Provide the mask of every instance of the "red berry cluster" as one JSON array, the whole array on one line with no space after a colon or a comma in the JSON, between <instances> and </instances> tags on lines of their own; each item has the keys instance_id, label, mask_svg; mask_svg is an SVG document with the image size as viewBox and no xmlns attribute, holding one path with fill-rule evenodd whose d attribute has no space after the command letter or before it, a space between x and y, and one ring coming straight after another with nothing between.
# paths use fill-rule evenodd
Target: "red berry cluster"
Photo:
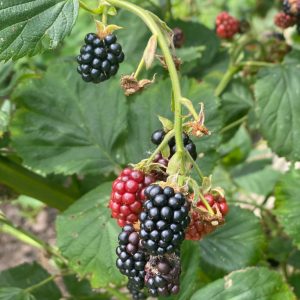
<instances>
[{"instance_id":1,"label":"red berry cluster","mask_svg":"<svg viewBox=\"0 0 300 300\"><path fill-rule=\"evenodd\" d=\"M216 21L216 32L219 37L223 39L231 39L234 35L238 33L240 28L240 21L230 15L226 12L222 12L217 16Z\"/></svg>"},{"instance_id":2,"label":"red berry cluster","mask_svg":"<svg viewBox=\"0 0 300 300\"><path fill-rule=\"evenodd\" d=\"M112 217L118 220L119 227L123 227L127 224L132 224L138 221L139 214L142 210L142 206L145 199L144 193L144 189L152 183L156 181L155 177L153 175L145 174L141 171L129 168L125 168L121 173L117 179L113 183L111 196L109 206L112 212Z\"/></svg>"},{"instance_id":3,"label":"red berry cluster","mask_svg":"<svg viewBox=\"0 0 300 300\"><path fill-rule=\"evenodd\" d=\"M283 12L280 12L275 15L274 20L275 25L279 27L280 28L285 29L289 27L291 27L295 25L297 21L296 17L289 15Z\"/></svg>"},{"instance_id":4,"label":"red berry cluster","mask_svg":"<svg viewBox=\"0 0 300 300\"><path fill-rule=\"evenodd\" d=\"M208 215L202 214L198 211L192 209L190 213L191 221L186 233L185 240L200 240L206 235L210 233L215 230L216 226L213 226L212 223L213 219L207 218ZM225 198L220 195L206 194L204 197L212 208L216 214L221 214L221 216L217 216L219 219L227 215L229 209ZM202 209L204 213L207 209L202 200L199 200L196 204L197 207Z\"/></svg>"}]
</instances>

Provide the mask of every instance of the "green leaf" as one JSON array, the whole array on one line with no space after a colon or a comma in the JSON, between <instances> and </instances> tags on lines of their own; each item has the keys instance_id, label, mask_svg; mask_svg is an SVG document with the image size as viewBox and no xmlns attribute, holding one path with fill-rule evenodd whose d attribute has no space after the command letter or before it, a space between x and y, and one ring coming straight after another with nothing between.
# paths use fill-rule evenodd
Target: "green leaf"
<instances>
[{"instance_id":1,"label":"green leaf","mask_svg":"<svg viewBox=\"0 0 300 300\"><path fill-rule=\"evenodd\" d=\"M300 228L300 218L299 220L300 203L299 196L300 192L300 188L299 184L300 180L300 170L294 170L281 176L280 180L275 189L275 196L276 200L275 205L275 209L274 211L280 224L283 226L284 230L292 239L295 245L300 249L300 234L299 236Z\"/></svg>"},{"instance_id":2,"label":"green leaf","mask_svg":"<svg viewBox=\"0 0 300 300\"><path fill-rule=\"evenodd\" d=\"M62 39L69 34L76 20L79 6L77 0L42 0L38 1L26 0L16 0L12 1L5 1L1 2L0 17L1 21L0 26L0 60L18 59L26 55L34 55L44 50L56 48Z\"/></svg>"},{"instance_id":3,"label":"green leaf","mask_svg":"<svg viewBox=\"0 0 300 300\"><path fill-rule=\"evenodd\" d=\"M295 274L290 277L289 278L289 283L293 288L294 291L298 298L300 297L300 274Z\"/></svg>"},{"instance_id":4,"label":"green leaf","mask_svg":"<svg viewBox=\"0 0 300 300\"><path fill-rule=\"evenodd\" d=\"M230 207L230 211L226 219L225 225L221 227L211 234L206 237L200 242L201 260L202 267L207 274L214 278L217 278L222 276L229 272L242 268L256 264L260 260L264 246L265 240L260 220L250 211L242 209L238 207Z\"/></svg>"},{"instance_id":5,"label":"green leaf","mask_svg":"<svg viewBox=\"0 0 300 300\"><path fill-rule=\"evenodd\" d=\"M261 74L260 78L255 85L255 91L257 102L257 111L261 133L268 142L273 151L275 151L278 155L287 157L290 160L300 160L300 142L299 138L300 132L300 102L298 101L300 94L298 78L300 77L300 68L294 65L287 66L283 65L277 67L265 69Z\"/></svg>"},{"instance_id":6,"label":"green leaf","mask_svg":"<svg viewBox=\"0 0 300 300\"><path fill-rule=\"evenodd\" d=\"M72 174L76 172L93 173L104 173L113 171L118 166L116 141L126 128L126 116L127 110L124 96L116 81L112 80L108 83L102 83L101 87L85 83L76 72L75 64L62 63L50 67L43 79L35 80L20 86L14 95L14 99L21 107L14 116L11 129L13 145L20 156L24 159L24 164L47 173L55 173Z\"/></svg>"},{"instance_id":7,"label":"green leaf","mask_svg":"<svg viewBox=\"0 0 300 300\"><path fill-rule=\"evenodd\" d=\"M224 279L220 279L197 291L191 298L191 300L207 299L220 300L232 300L230 299L239 300L253 299L268 300L296 300L295 296L292 292L279 273L271 271L266 268L248 268L233 272L225 277ZM232 254L234 257L234 252Z\"/></svg>"},{"instance_id":8,"label":"green leaf","mask_svg":"<svg viewBox=\"0 0 300 300\"><path fill-rule=\"evenodd\" d=\"M0 273L0 287L9 289L11 287L15 287L21 290L20 292L25 289L37 284L46 279L50 277L50 274L46 271L38 264L34 262L33 264L23 264L13 268L5 270ZM31 292L33 296L35 296L37 300L41 299L46 300L58 300L62 297L60 291L53 281L50 281L39 288L35 289ZM36 299L33 297L31 298L19 298L22 299ZM11 298L12 300L16 300L18 298ZM1 295L0 298L2 300Z\"/></svg>"},{"instance_id":9,"label":"green leaf","mask_svg":"<svg viewBox=\"0 0 300 300\"><path fill-rule=\"evenodd\" d=\"M1 287L0 290L0 300L36 300L36 298L32 295L21 289L13 287Z\"/></svg>"},{"instance_id":10,"label":"green leaf","mask_svg":"<svg viewBox=\"0 0 300 300\"><path fill-rule=\"evenodd\" d=\"M234 79L230 84L222 95L221 100L221 108L223 113L224 123L224 127L238 120L247 114L250 109L253 105L253 98L251 93L248 87L240 80ZM228 139L240 128L237 126L229 130L224 133L224 140Z\"/></svg>"},{"instance_id":11,"label":"green leaf","mask_svg":"<svg viewBox=\"0 0 300 300\"><path fill-rule=\"evenodd\" d=\"M234 178L234 182L240 187L250 193L257 193L255 194L266 196L273 191L275 185L277 181L280 176L280 172L273 169L272 166L268 166L263 169L238 176ZM246 172L247 168L251 168L251 165L257 162L251 162L243 165L240 167Z\"/></svg>"},{"instance_id":12,"label":"green leaf","mask_svg":"<svg viewBox=\"0 0 300 300\"><path fill-rule=\"evenodd\" d=\"M111 183L105 183L84 196L71 206L61 215L57 219L57 243L63 255L69 259L71 268L78 273L81 277L88 276L91 282L92 288L104 287L108 285L112 282L115 284L120 284L123 278L115 266L116 257L115 250L117 246L117 239L120 229L117 225L115 220L111 218L109 209L107 206L111 190Z\"/></svg>"}]
</instances>

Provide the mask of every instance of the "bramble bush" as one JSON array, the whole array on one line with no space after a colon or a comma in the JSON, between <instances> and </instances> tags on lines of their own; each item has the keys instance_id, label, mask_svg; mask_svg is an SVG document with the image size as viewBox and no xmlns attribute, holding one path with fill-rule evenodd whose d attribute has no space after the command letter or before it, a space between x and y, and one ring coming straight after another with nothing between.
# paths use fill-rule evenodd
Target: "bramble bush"
<instances>
[{"instance_id":1,"label":"bramble bush","mask_svg":"<svg viewBox=\"0 0 300 300\"><path fill-rule=\"evenodd\" d=\"M56 224L57 241L55 247L15 224L0 212L0 230L43 251L51 267L51 272L37 262L24 264L0 272L0 300L114 299L123 300L148 298L188 300L209 299L289 300L300 298L300 174L298 162L300 158L300 0L273 1L197 0L172 1L168 0L135 1L115 0L84 1L72 0L2 0L0 4L0 151L0 183L27 199L26 204L33 208L37 202L58 209Z\"/></svg>"}]
</instances>

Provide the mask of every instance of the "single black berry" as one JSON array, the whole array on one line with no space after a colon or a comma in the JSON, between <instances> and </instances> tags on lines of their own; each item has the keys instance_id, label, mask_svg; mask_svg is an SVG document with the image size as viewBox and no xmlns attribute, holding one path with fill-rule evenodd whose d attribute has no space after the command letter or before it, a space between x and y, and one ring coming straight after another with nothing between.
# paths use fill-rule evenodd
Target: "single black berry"
<instances>
[{"instance_id":1,"label":"single black berry","mask_svg":"<svg viewBox=\"0 0 300 300\"><path fill-rule=\"evenodd\" d=\"M140 217L140 237L142 242L142 246L152 255L162 255L166 253L171 253L175 251L179 248L181 243L184 239L184 232L188 225L190 220L189 215L189 203L182 193L176 193L172 187L167 187L163 188L155 184L150 187L152 188L147 188L145 195L147 200L144 204L144 210Z\"/></svg>"},{"instance_id":2,"label":"single black berry","mask_svg":"<svg viewBox=\"0 0 300 300\"><path fill-rule=\"evenodd\" d=\"M157 130L153 132L151 138L152 143L156 145L160 145L163 140L165 136L165 132L162 130Z\"/></svg>"},{"instance_id":3,"label":"single black berry","mask_svg":"<svg viewBox=\"0 0 300 300\"><path fill-rule=\"evenodd\" d=\"M83 80L87 82L99 83L109 79L112 76L116 75L119 69L119 64L123 62L124 56L121 45L117 43L117 39L115 35L111 34L107 36L103 39L100 39L97 35L93 33L88 33L85 38L85 45L82 46L80 50L80 55L76 58L79 65L77 69L78 73L82 76Z\"/></svg>"}]
</instances>

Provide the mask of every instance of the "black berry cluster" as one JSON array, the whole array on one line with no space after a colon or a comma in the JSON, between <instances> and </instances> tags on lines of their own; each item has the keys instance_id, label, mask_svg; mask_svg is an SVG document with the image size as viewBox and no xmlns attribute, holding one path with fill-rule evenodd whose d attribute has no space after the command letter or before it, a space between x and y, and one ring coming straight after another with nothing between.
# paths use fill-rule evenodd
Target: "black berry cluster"
<instances>
[{"instance_id":1,"label":"black berry cluster","mask_svg":"<svg viewBox=\"0 0 300 300\"><path fill-rule=\"evenodd\" d=\"M146 255L144 251L140 249L140 239L138 234L132 225L125 225L122 230L118 237L119 245L116 250L117 258L116 264L121 273L129 278L129 285L131 293L137 297L133 299L141 299L136 296L140 295L139 291L144 288L145 267L147 260Z\"/></svg>"},{"instance_id":2,"label":"black berry cluster","mask_svg":"<svg viewBox=\"0 0 300 300\"><path fill-rule=\"evenodd\" d=\"M77 70L79 74L81 74L83 80L87 82L99 83L109 79L109 78L117 73L119 68L119 63L123 62L124 56L121 45L117 43L117 39L115 35L111 34L107 36L103 39L100 39L97 35L93 33L88 33L85 38L85 45L83 45L77 58L78 66Z\"/></svg>"},{"instance_id":3,"label":"black berry cluster","mask_svg":"<svg viewBox=\"0 0 300 300\"><path fill-rule=\"evenodd\" d=\"M167 296L178 293L180 288L179 286L180 274L181 272L180 259L178 255L174 253L163 256L151 256L149 260L146 265L146 270L145 283L149 291L150 295L155 297L160 296Z\"/></svg>"},{"instance_id":4,"label":"black berry cluster","mask_svg":"<svg viewBox=\"0 0 300 300\"><path fill-rule=\"evenodd\" d=\"M189 203L182 193L175 193L174 189L170 187L163 188L157 185L151 185L146 188L144 192L147 200L144 204L144 210L140 215L140 237L142 242L142 246L152 255L162 255L166 253L171 253L177 250L180 246L185 236L184 232L190 222L189 213Z\"/></svg>"},{"instance_id":5,"label":"black berry cluster","mask_svg":"<svg viewBox=\"0 0 300 300\"><path fill-rule=\"evenodd\" d=\"M197 150L195 145L188 135L184 132L183 131L182 136L182 137L185 149L189 152L193 159L196 160L197 158ZM160 129L153 132L151 139L152 143L156 145L160 145L164 138L166 134L164 131ZM170 159L176 152L176 146L175 137L173 137L169 140L168 144L170 148Z\"/></svg>"}]
</instances>

